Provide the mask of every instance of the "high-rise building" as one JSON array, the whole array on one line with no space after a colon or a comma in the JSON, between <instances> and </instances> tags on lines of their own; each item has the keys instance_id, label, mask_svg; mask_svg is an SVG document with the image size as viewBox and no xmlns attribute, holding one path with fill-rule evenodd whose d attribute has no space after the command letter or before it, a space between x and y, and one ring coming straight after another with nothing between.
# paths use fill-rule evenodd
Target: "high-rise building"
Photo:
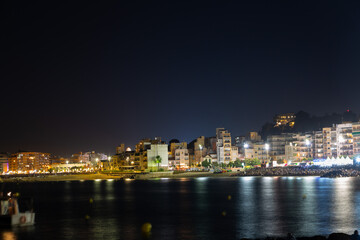
<instances>
[{"instance_id":1,"label":"high-rise building","mask_svg":"<svg viewBox=\"0 0 360 240\"><path fill-rule=\"evenodd\" d=\"M295 134L291 133L283 133L279 135L271 135L267 137L267 142L269 145L269 156L271 159L276 161L286 159L285 152L285 146L294 141L293 137L294 139Z\"/></svg>"},{"instance_id":2,"label":"high-rise building","mask_svg":"<svg viewBox=\"0 0 360 240\"><path fill-rule=\"evenodd\" d=\"M23 171L23 172L36 170L37 171L47 171L50 166L50 159L51 155L49 153L33 152L17 152L19 153L12 154L10 158L9 159L9 170L12 171Z\"/></svg>"},{"instance_id":3,"label":"high-rise building","mask_svg":"<svg viewBox=\"0 0 360 240\"><path fill-rule=\"evenodd\" d=\"M217 153L218 163L223 163L227 164L228 163L232 160L231 157L232 155L231 150L232 152L231 145L231 136L230 132L229 132L223 128L218 128L216 129L217 145Z\"/></svg>"},{"instance_id":4,"label":"high-rise building","mask_svg":"<svg viewBox=\"0 0 360 240\"><path fill-rule=\"evenodd\" d=\"M360 122L357 122L352 124L352 128L353 144L353 155L357 157L360 157Z\"/></svg>"},{"instance_id":5,"label":"high-rise building","mask_svg":"<svg viewBox=\"0 0 360 240\"><path fill-rule=\"evenodd\" d=\"M345 123L341 124L337 124L336 127L337 150L337 155L338 157L345 156L353 156L353 134L352 136L353 128L352 123Z\"/></svg>"},{"instance_id":6,"label":"high-rise building","mask_svg":"<svg viewBox=\"0 0 360 240\"><path fill-rule=\"evenodd\" d=\"M9 154L7 153L0 153L0 173L6 172L9 171L9 163L8 165L9 158Z\"/></svg>"},{"instance_id":7,"label":"high-rise building","mask_svg":"<svg viewBox=\"0 0 360 240\"><path fill-rule=\"evenodd\" d=\"M324 142L323 131L315 131L313 136L314 140L313 139L314 151L314 158L316 159L320 159L324 158Z\"/></svg>"}]
</instances>

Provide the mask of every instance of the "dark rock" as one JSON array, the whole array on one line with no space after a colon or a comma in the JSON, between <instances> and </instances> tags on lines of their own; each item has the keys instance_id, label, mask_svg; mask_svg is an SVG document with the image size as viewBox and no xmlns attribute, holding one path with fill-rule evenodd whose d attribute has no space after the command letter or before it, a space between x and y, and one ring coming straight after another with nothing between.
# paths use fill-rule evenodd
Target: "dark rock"
<instances>
[{"instance_id":1,"label":"dark rock","mask_svg":"<svg viewBox=\"0 0 360 240\"><path fill-rule=\"evenodd\" d=\"M333 233L329 235L328 240L350 240L350 235L342 233Z\"/></svg>"},{"instance_id":2,"label":"dark rock","mask_svg":"<svg viewBox=\"0 0 360 240\"><path fill-rule=\"evenodd\" d=\"M326 240L326 238L327 237L323 236L318 235L320 236L306 237L301 237L295 238L298 240Z\"/></svg>"}]
</instances>

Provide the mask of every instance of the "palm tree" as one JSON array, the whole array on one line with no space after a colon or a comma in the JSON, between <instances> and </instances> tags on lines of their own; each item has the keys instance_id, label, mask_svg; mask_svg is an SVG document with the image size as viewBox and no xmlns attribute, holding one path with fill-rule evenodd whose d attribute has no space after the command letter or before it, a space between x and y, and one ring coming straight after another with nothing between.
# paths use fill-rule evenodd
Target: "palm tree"
<instances>
[{"instance_id":1,"label":"palm tree","mask_svg":"<svg viewBox=\"0 0 360 240\"><path fill-rule=\"evenodd\" d=\"M155 163L158 164L158 172L159 170L159 165L162 161L162 158L158 155L157 155L154 160Z\"/></svg>"}]
</instances>

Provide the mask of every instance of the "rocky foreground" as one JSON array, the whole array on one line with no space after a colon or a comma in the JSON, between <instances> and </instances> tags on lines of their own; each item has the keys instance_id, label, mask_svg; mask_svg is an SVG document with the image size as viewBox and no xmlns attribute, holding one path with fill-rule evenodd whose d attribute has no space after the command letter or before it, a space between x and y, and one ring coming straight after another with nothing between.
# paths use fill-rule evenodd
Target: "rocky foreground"
<instances>
[{"instance_id":1,"label":"rocky foreground","mask_svg":"<svg viewBox=\"0 0 360 240\"><path fill-rule=\"evenodd\" d=\"M360 171L359 167L350 166L340 167L331 167L327 168L314 166L308 167L285 167L263 168L257 168L249 169L245 171L233 173L231 176L319 176L328 178L347 177L360 177Z\"/></svg>"}]
</instances>

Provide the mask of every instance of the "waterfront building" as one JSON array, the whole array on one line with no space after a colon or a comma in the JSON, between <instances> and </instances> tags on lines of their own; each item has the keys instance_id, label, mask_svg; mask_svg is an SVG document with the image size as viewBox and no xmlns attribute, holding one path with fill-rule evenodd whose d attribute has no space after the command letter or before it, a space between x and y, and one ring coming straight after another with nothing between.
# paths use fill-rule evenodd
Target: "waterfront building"
<instances>
[{"instance_id":1,"label":"waterfront building","mask_svg":"<svg viewBox=\"0 0 360 240\"><path fill-rule=\"evenodd\" d=\"M51 165L56 164L64 164L69 163L69 159L67 158L66 158L59 156L51 156L50 163L51 161Z\"/></svg>"},{"instance_id":2,"label":"waterfront building","mask_svg":"<svg viewBox=\"0 0 360 240\"><path fill-rule=\"evenodd\" d=\"M324 158L324 142L323 131L315 131L313 137L314 138L313 142L314 152L314 156L312 156L316 159L320 159Z\"/></svg>"},{"instance_id":3,"label":"waterfront building","mask_svg":"<svg viewBox=\"0 0 360 240\"><path fill-rule=\"evenodd\" d=\"M9 162L8 164L9 158L9 154L7 153L0 153L0 173L3 173L9 171Z\"/></svg>"},{"instance_id":4,"label":"waterfront building","mask_svg":"<svg viewBox=\"0 0 360 240\"><path fill-rule=\"evenodd\" d=\"M189 168L189 154L188 149L184 148L177 148L179 149L175 149L175 161L173 165L174 166L179 169L185 169Z\"/></svg>"},{"instance_id":5,"label":"waterfront building","mask_svg":"<svg viewBox=\"0 0 360 240\"><path fill-rule=\"evenodd\" d=\"M259 159L262 163L266 163L269 159L269 149L267 149L267 143L263 142L257 142L253 143L251 142L247 142L244 149L244 153L245 159Z\"/></svg>"},{"instance_id":6,"label":"waterfront building","mask_svg":"<svg viewBox=\"0 0 360 240\"><path fill-rule=\"evenodd\" d=\"M334 127L326 127L322 129L323 135L323 158L327 158L328 157L330 158L335 157L336 159L337 155L336 138L336 128Z\"/></svg>"},{"instance_id":7,"label":"waterfront building","mask_svg":"<svg viewBox=\"0 0 360 240\"><path fill-rule=\"evenodd\" d=\"M341 124L337 124L336 127L337 150L337 155L338 157L345 156L353 156L353 134L352 136L353 128L352 123L345 123Z\"/></svg>"},{"instance_id":8,"label":"waterfront building","mask_svg":"<svg viewBox=\"0 0 360 240\"><path fill-rule=\"evenodd\" d=\"M206 155L207 151L206 147L205 146L205 137L203 136L199 136L193 143L193 147L192 151L194 159L190 164L193 165L199 165L203 161L203 157Z\"/></svg>"},{"instance_id":9,"label":"waterfront building","mask_svg":"<svg viewBox=\"0 0 360 240\"><path fill-rule=\"evenodd\" d=\"M90 162L90 158L89 154L83 153L84 152L80 152L78 153L72 154L70 159L70 163L88 163Z\"/></svg>"},{"instance_id":10,"label":"waterfront building","mask_svg":"<svg viewBox=\"0 0 360 240\"><path fill-rule=\"evenodd\" d=\"M49 153L35 152L17 152L19 153L11 154L11 155L9 159L9 170L12 171L20 171L24 172L37 170L35 171L47 171L50 166L50 159L51 155Z\"/></svg>"},{"instance_id":11,"label":"waterfront building","mask_svg":"<svg viewBox=\"0 0 360 240\"><path fill-rule=\"evenodd\" d=\"M166 144L151 144L150 147L151 148L147 150L147 169L156 169L157 171L158 165L155 161L156 157L160 155L161 161L160 165L159 163L160 168L167 169L168 169L168 145Z\"/></svg>"},{"instance_id":12,"label":"waterfront building","mask_svg":"<svg viewBox=\"0 0 360 240\"><path fill-rule=\"evenodd\" d=\"M218 128L216 129L217 145L217 153L218 163L224 163L226 164L230 162L232 154L231 153L231 136L230 132L229 132L223 128Z\"/></svg>"},{"instance_id":13,"label":"waterfront building","mask_svg":"<svg viewBox=\"0 0 360 240\"><path fill-rule=\"evenodd\" d=\"M240 159L239 153L238 151L238 147L236 146L231 146L231 161L236 161L234 160Z\"/></svg>"},{"instance_id":14,"label":"waterfront building","mask_svg":"<svg viewBox=\"0 0 360 240\"><path fill-rule=\"evenodd\" d=\"M279 135L271 135L267 137L267 142L269 145L269 156L273 161L277 161L286 159L285 152L285 146L294 141L294 138L295 134L293 133L283 133Z\"/></svg>"},{"instance_id":15,"label":"waterfront building","mask_svg":"<svg viewBox=\"0 0 360 240\"><path fill-rule=\"evenodd\" d=\"M305 159L312 159L314 156L314 143L313 136L314 136L312 132L307 132L309 133L299 133L294 135L293 139L294 139L292 143L294 147L294 154L296 161L301 161Z\"/></svg>"},{"instance_id":16,"label":"waterfront building","mask_svg":"<svg viewBox=\"0 0 360 240\"><path fill-rule=\"evenodd\" d=\"M353 155L357 157L359 157L360 155L360 122L357 122L352 124L352 128L353 144Z\"/></svg>"},{"instance_id":17,"label":"waterfront building","mask_svg":"<svg viewBox=\"0 0 360 240\"><path fill-rule=\"evenodd\" d=\"M181 142L175 143L177 142L173 142L171 143L170 144L170 151L169 155L174 156L175 156L175 151L178 149L187 149L187 142Z\"/></svg>"}]
</instances>

